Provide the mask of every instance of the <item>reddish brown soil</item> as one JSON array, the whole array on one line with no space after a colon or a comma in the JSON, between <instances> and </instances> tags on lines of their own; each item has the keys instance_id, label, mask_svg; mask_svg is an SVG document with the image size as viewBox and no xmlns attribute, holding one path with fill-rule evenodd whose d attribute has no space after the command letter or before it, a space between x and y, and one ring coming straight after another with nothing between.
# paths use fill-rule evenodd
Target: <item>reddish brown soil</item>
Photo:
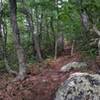
<instances>
[{"instance_id":1,"label":"reddish brown soil","mask_svg":"<svg viewBox=\"0 0 100 100\"><path fill-rule=\"evenodd\" d=\"M30 65L30 72L28 74L26 79L22 81L15 82L11 83L10 81L14 78L12 76L5 73L2 74L1 72L0 76L0 100L54 100L55 93L57 89L61 83L62 82L69 77L69 74L74 72L76 72L72 70L69 72L63 73L59 72L59 70L63 65L69 63L67 62L78 61L82 58L81 57L79 53L77 53L72 56L73 57L69 56L62 56L58 58L55 60L48 59L40 63L35 63L37 64ZM88 71L90 72L94 71L95 73L96 69L95 67L91 67Z\"/></svg>"}]
</instances>

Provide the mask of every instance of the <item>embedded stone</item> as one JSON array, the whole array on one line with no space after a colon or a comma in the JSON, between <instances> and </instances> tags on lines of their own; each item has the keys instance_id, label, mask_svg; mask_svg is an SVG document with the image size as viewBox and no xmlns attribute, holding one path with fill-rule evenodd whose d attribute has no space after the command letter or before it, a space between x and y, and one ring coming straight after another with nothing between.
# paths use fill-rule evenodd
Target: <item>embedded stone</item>
<instances>
[{"instance_id":1,"label":"embedded stone","mask_svg":"<svg viewBox=\"0 0 100 100\"><path fill-rule=\"evenodd\" d=\"M100 76L99 74L95 74L81 73L73 73L75 74L71 74L69 78L62 83L61 85L58 89L56 93L56 96L54 100L100 100Z\"/></svg>"}]
</instances>

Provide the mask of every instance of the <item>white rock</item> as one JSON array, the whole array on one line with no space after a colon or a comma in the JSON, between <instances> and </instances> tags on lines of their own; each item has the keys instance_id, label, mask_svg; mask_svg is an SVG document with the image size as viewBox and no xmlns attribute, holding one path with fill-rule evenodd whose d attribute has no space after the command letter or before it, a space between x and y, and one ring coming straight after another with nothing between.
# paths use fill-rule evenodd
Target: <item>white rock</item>
<instances>
[{"instance_id":1,"label":"white rock","mask_svg":"<svg viewBox=\"0 0 100 100\"><path fill-rule=\"evenodd\" d=\"M70 77L61 84L61 85L58 89L56 93L56 96L54 100L100 100L100 75L98 74L81 73L75 73L71 75L70 76Z\"/></svg>"},{"instance_id":2,"label":"white rock","mask_svg":"<svg viewBox=\"0 0 100 100\"><path fill-rule=\"evenodd\" d=\"M60 71L62 72L66 72L71 70L72 69L82 69L87 67L88 65L84 62L71 62L61 67Z\"/></svg>"}]
</instances>

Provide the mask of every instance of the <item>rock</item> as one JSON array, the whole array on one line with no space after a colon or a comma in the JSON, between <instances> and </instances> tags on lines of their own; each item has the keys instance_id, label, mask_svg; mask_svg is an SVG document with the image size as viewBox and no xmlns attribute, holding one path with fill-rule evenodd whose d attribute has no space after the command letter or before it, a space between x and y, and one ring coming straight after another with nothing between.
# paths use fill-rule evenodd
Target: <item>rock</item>
<instances>
[{"instance_id":1,"label":"rock","mask_svg":"<svg viewBox=\"0 0 100 100\"><path fill-rule=\"evenodd\" d=\"M93 74L84 73L76 73L74 74L73 74L63 83L61 85L58 89L56 93L56 96L54 100L100 100L100 75L96 74L91 75Z\"/></svg>"},{"instance_id":2,"label":"rock","mask_svg":"<svg viewBox=\"0 0 100 100\"><path fill-rule=\"evenodd\" d=\"M83 69L87 68L88 65L84 62L72 62L70 63L69 63L65 65L62 67L61 66L60 72L66 72L71 70L72 69Z\"/></svg>"}]
</instances>

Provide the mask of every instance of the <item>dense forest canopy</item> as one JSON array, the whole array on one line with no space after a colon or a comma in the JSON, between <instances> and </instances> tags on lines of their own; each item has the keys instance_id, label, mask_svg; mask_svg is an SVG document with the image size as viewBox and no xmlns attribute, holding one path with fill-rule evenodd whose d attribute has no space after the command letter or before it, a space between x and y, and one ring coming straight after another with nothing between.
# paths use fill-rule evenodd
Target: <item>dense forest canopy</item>
<instances>
[{"instance_id":1,"label":"dense forest canopy","mask_svg":"<svg viewBox=\"0 0 100 100\"><path fill-rule=\"evenodd\" d=\"M56 59L59 55L64 49L64 44L69 42L71 46L74 42L74 48L75 50L79 50L88 54L91 56L95 57L96 55L100 55L100 38L99 40L100 32L99 30L100 26L100 0L0 0L0 69L6 69L9 73L13 73L19 76L17 77L23 79L28 67L28 64L36 62L40 62L44 59L51 57L53 57ZM71 47L72 51L73 51L73 46ZM19 72L17 73L18 68L19 68ZM12 71L15 70L17 71Z\"/></svg>"}]
</instances>

